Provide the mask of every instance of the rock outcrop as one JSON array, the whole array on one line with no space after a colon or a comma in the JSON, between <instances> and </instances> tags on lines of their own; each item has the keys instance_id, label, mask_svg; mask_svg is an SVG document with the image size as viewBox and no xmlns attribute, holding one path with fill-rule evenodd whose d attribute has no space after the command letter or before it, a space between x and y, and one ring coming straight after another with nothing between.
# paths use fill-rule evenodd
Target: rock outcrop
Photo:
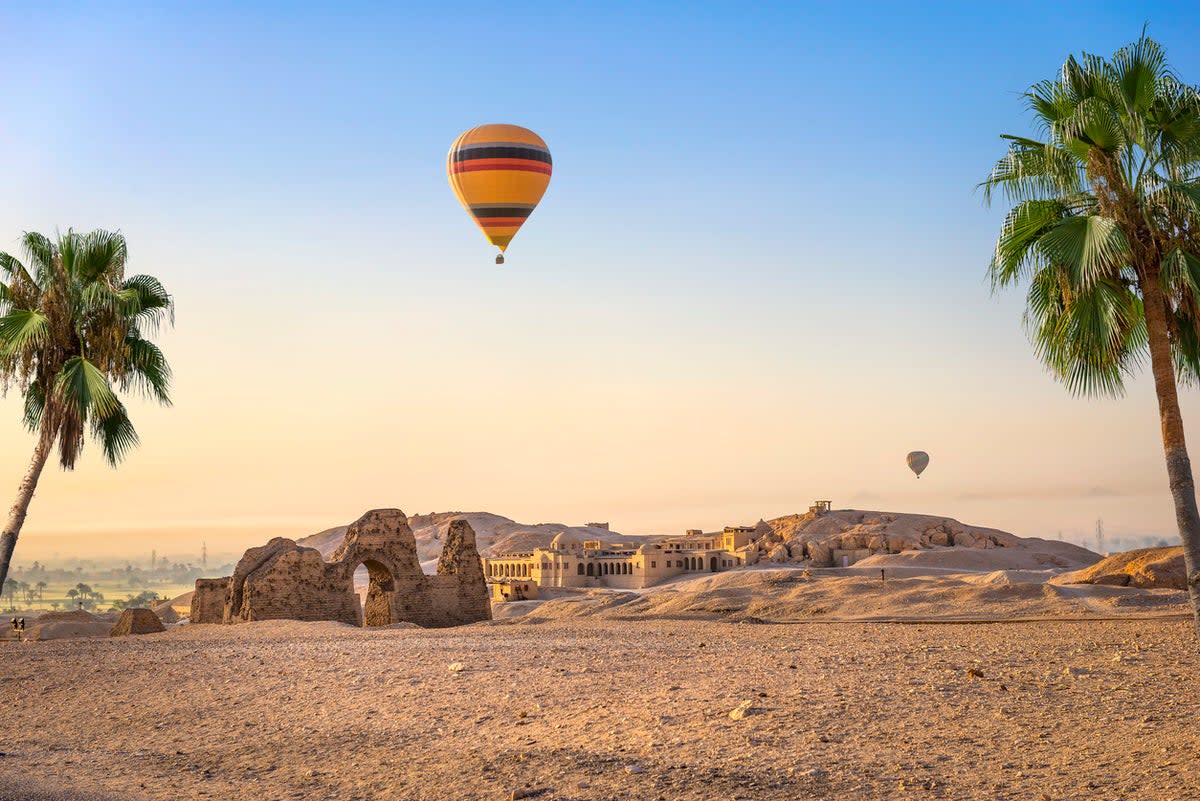
<instances>
[{"instance_id":1,"label":"rock outcrop","mask_svg":"<svg viewBox=\"0 0 1200 801\"><path fill-rule=\"evenodd\" d=\"M121 614L115 625L111 629L110 633L112 637L155 633L162 632L166 630L162 622L152 609L144 608L126 608Z\"/></svg>"},{"instance_id":2,"label":"rock outcrop","mask_svg":"<svg viewBox=\"0 0 1200 801\"><path fill-rule=\"evenodd\" d=\"M784 562L809 561L816 565L833 565L835 551L877 554L889 554L945 548L997 549L1007 548L1036 551L1044 556L1042 561L1047 569L1077 567L1095 562L1100 556L1068 543L1021 537L999 530L967 525L951 518L923 515L850 510L834 510L829 512L797 514L761 522L758 527L756 543L767 561Z\"/></svg>"},{"instance_id":3,"label":"rock outcrop","mask_svg":"<svg viewBox=\"0 0 1200 801\"><path fill-rule=\"evenodd\" d=\"M247 551L229 579L198 579L192 605L191 623L223 622L228 623L267 619L330 620L357 625L377 626L408 622L427 627L450 626L490 619L490 605L473 530L464 519L450 522L435 576L425 576L419 564L415 539L403 512L395 508L369 511L346 529L341 542L326 562L320 551L280 537ZM354 587L354 572L363 565L369 574L366 600L361 603ZM216 613L218 593L223 591L221 611Z\"/></svg>"},{"instance_id":4,"label":"rock outcrop","mask_svg":"<svg viewBox=\"0 0 1200 801\"><path fill-rule=\"evenodd\" d=\"M1065 573L1051 580L1057 584L1096 584L1118 586L1130 586L1153 589L1187 589L1186 576L1182 546L1139 549L1114 554L1085 569Z\"/></svg>"}]
</instances>

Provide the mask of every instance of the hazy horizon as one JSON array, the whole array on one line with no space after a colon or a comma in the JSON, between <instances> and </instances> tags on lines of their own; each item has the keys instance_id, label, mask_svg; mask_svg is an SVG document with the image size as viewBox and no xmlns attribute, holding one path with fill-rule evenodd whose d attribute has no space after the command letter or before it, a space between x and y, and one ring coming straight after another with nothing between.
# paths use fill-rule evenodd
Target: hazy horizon
<instances>
[{"instance_id":1,"label":"hazy horizon","mask_svg":"<svg viewBox=\"0 0 1200 801\"><path fill-rule=\"evenodd\" d=\"M1005 150L1000 133L1031 133L1019 94L1082 50L1108 55L1148 27L1186 82L1200 85L1200 8L1162 1L1139 6L1079 4L898 8L877 4L800 8L697 6L688 14L633 3L587 8L541 4L399 11L368 3L340 12L269 5L0 8L0 24L13 32L0 85L0 150L0 251L17 252L22 231L121 229L130 241L130 271L155 274L177 298L177 325L157 338L175 370L174 408L129 403L142 443L119 470L108 469L90 444L74 474L47 466L13 559L18 566L53 553L135 555L156 535L160 553L229 551L347 523L369 509L490 511L523 522L609 520L622 533L670 534L791 514L824 497L837 507L942 515L1018 534L1087 543L1102 518L1108 538L1177 537L1149 373L1138 376L1123 400L1076 400L1042 370L1021 327L1022 291L991 297L984 273L1007 205L985 208L974 187ZM445 151L461 130L490 120L524 124L546 139L556 164L547 195L510 247L504 268L452 195L444 174ZM0 503L10 504L33 447L15 390L0 402ZM1185 424L1200 443L1200 401L1192 387L1180 389ZM903 459L914 448L931 453L930 469L916 481Z\"/></svg>"}]
</instances>

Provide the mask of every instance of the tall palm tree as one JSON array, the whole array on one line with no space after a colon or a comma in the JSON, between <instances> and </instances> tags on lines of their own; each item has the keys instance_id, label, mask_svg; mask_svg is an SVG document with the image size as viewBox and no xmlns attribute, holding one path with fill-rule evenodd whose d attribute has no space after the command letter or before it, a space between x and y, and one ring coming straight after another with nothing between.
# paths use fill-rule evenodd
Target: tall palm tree
<instances>
[{"instance_id":1,"label":"tall palm tree","mask_svg":"<svg viewBox=\"0 0 1200 801\"><path fill-rule=\"evenodd\" d=\"M1200 381L1200 90L1182 82L1168 65L1163 48L1145 35L1107 59L1089 54L1068 58L1057 78L1036 83L1024 95L1040 133L1040 139L1004 135L1010 148L980 185L988 202L997 190L1015 204L1005 219L989 269L993 289L1028 283L1025 322L1040 360L1073 394L1120 396L1126 378L1144 364L1147 351L1158 401L1168 477L1185 558L1189 594L1200 633L1200 522L1176 384Z\"/></svg>"},{"instance_id":2,"label":"tall palm tree","mask_svg":"<svg viewBox=\"0 0 1200 801\"><path fill-rule=\"evenodd\" d=\"M41 472L56 445L61 466L68 471L75 466L89 429L114 467L139 440L116 390L134 390L169 405L170 368L160 349L143 335L156 330L165 317L173 322L173 300L158 280L148 275L125 276L127 249L123 235L100 230L85 234L70 231L53 241L39 233L26 233L22 239L26 262L0 252L0 391L16 385L24 396L24 422L37 437L32 458L0 536L0 583L4 579Z\"/></svg>"}]
</instances>

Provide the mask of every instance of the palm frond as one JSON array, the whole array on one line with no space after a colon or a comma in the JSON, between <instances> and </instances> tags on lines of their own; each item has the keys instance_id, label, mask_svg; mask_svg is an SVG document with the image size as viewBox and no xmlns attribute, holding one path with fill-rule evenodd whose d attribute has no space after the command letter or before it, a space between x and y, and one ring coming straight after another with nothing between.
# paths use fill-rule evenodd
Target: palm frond
<instances>
[{"instance_id":1,"label":"palm frond","mask_svg":"<svg viewBox=\"0 0 1200 801\"><path fill-rule=\"evenodd\" d=\"M19 260L7 253L0 253L0 268L10 281L24 280L31 284L35 283L33 277L26 268Z\"/></svg>"},{"instance_id":2,"label":"palm frond","mask_svg":"<svg viewBox=\"0 0 1200 801\"><path fill-rule=\"evenodd\" d=\"M1061 202L1054 200L1027 200L1014 207L1006 217L989 269L989 275L993 290L1010 285L1030 275L1032 271L1045 264L1037 243L1041 237L1064 217L1066 210Z\"/></svg>"},{"instance_id":3,"label":"palm frond","mask_svg":"<svg viewBox=\"0 0 1200 801\"><path fill-rule=\"evenodd\" d=\"M45 406L45 396L41 383L35 380L29 386L25 393L23 408L23 423L30 432L38 431Z\"/></svg>"},{"instance_id":4,"label":"palm frond","mask_svg":"<svg viewBox=\"0 0 1200 801\"><path fill-rule=\"evenodd\" d=\"M1176 332L1173 344L1173 353L1177 375L1182 383L1194 386L1200 382L1200 317L1195 302L1174 309L1174 328Z\"/></svg>"},{"instance_id":5,"label":"palm frond","mask_svg":"<svg viewBox=\"0 0 1200 801\"><path fill-rule=\"evenodd\" d=\"M1027 299L1026 323L1038 355L1049 371L1065 385L1072 394L1092 396L1120 396L1124 390L1124 378L1139 367L1143 357L1146 334L1140 299L1119 281L1103 280L1086 292L1068 293L1065 289L1066 277L1063 272L1050 269L1039 272L1031 283Z\"/></svg>"},{"instance_id":6,"label":"palm frond","mask_svg":"<svg viewBox=\"0 0 1200 801\"><path fill-rule=\"evenodd\" d=\"M139 438L123 406L119 405L116 409L106 416L92 419L92 433L98 439L107 462L112 466L117 466L131 450L139 444Z\"/></svg>"},{"instance_id":7,"label":"palm frond","mask_svg":"<svg viewBox=\"0 0 1200 801\"><path fill-rule=\"evenodd\" d=\"M978 185L983 192L985 202L990 203L995 190L1003 191L1011 202L1047 199L1081 191L1083 187L1081 165L1070 152L1056 146L1012 137L1004 137L1010 140L1009 152L995 164L987 178Z\"/></svg>"},{"instance_id":8,"label":"palm frond","mask_svg":"<svg viewBox=\"0 0 1200 801\"><path fill-rule=\"evenodd\" d=\"M1047 260L1064 266L1069 271L1071 287L1087 292L1102 279L1116 277L1128 261L1129 247L1123 231L1115 221L1098 215L1067 216L1046 229L1038 239L1037 245Z\"/></svg>"},{"instance_id":9,"label":"palm frond","mask_svg":"<svg viewBox=\"0 0 1200 801\"><path fill-rule=\"evenodd\" d=\"M28 267L32 272L30 276L33 281L44 288L49 282L49 278L54 268L56 248L46 236L35 232L26 232L22 238L22 243L28 258Z\"/></svg>"},{"instance_id":10,"label":"palm frond","mask_svg":"<svg viewBox=\"0 0 1200 801\"><path fill-rule=\"evenodd\" d=\"M93 416L100 418L106 417L114 412L120 405L103 372L89 361L81 356L76 356L68 360L55 379L55 389L56 401L84 421Z\"/></svg>"},{"instance_id":11,"label":"palm frond","mask_svg":"<svg viewBox=\"0 0 1200 801\"><path fill-rule=\"evenodd\" d=\"M1111 64L1119 94L1128 115L1137 116L1145 114L1154 103L1160 81L1166 68L1166 55L1161 46L1143 34L1137 42L1118 50L1111 58Z\"/></svg>"},{"instance_id":12,"label":"palm frond","mask_svg":"<svg viewBox=\"0 0 1200 801\"><path fill-rule=\"evenodd\" d=\"M76 238L77 249L72 260L71 269L81 282L85 284L97 280L103 276L115 283L122 279L127 258L127 246L124 237L118 232L96 230Z\"/></svg>"},{"instance_id":13,"label":"palm frond","mask_svg":"<svg viewBox=\"0 0 1200 801\"><path fill-rule=\"evenodd\" d=\"M164 313L172 326L174 322L174 301L160 281L152 276L138 274L125 279L121 285L120 295L122 302L121 313L128 317L147 323L155 330L159 327Z\"/></svg>"},{"instance_id":14,"label":"palm frond","mask_svg":"<svg viewBox=\"0 0 1200 801\"><path fill-rule=\"evenodd\" d=\"M27 349L40 347L48 341L50 334L50 327L48 318L39 312L27 309L16 308L10 310L0 318L0 356L11 356Z\"/></svg>"},{"instance_id":15,"label":"palm frond","mask_svg":"<svg viewBox=\"0 0 1200 801\"><path fill-rule=\"evenodd\" d=\"M1100 97L1086 97L1078 103L1070 116L1059 122L1057 132L1063 141L1077 140L1090 147L1094 146L1109 152L1120 149L1126 145L1127 141L1121 122L1114 108Z\"/></svg>"},{"instance_id":16,"label":"palm frond","mask_svg":"<svg viewBox=\"0 0 1200 801\"><path fill-rule=\"evenodd\" d=\"M153 343L143 338L135 331L131 331L126 340L128 372L122 386L137 385L142 391L151 395L164 405L170 405L169 389L171 377L171 369L160 349Z\"/></svg>"}]
</instances>

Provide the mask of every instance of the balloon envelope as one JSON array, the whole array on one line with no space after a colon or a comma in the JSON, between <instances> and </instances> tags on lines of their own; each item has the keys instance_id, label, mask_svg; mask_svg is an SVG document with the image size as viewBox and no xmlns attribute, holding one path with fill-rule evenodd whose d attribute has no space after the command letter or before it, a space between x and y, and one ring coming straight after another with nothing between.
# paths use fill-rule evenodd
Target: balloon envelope
<instances>
[{"instance_id":1,"label":"balloon envelope","mask_svg":"<svg viewBox=\"0 0 1200 801\"><path fill-rule=\"evenodd\" d=\"M450 184L460 202L477 223L489 241L503 252L539 202L548 186L552 170L551 156L544 140L534 132L520 126L505 124L488 124L469 129L454 140L447 158L447 171Z\"/></svg>"},{"instance_id":2,"label":"balloon envelope","mask_svg":"<svg viewBox=\"0 0 1200 801\"><path fill-rule=\"evenodd\" d=\"M920 451L909 452L906 458L907 463L909 467L919 478L921 473L925 470L929 463L930 457L926 452Z\"/></svg>"}]
</instances>

